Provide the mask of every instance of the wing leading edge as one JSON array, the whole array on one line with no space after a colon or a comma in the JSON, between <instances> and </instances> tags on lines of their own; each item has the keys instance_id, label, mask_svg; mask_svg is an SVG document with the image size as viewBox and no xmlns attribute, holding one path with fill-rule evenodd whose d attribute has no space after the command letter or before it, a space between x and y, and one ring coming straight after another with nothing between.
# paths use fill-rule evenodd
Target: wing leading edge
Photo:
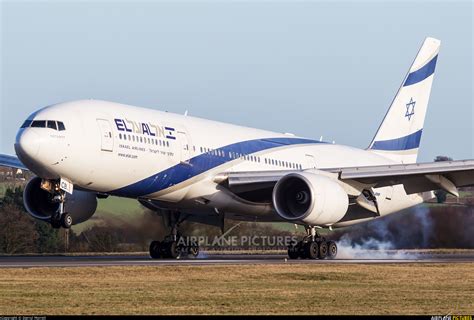
<instances>
[{"instance_id":1,"label":"wing leading edge","mask_svg":"<svg viewBox=\"0 0 474 320\"><path fill-rule=\"evenodd\" d=\"M458 196L457 188L470 186L474 186L474 160L461 160L455 161L424 163L371 166L321 169L319 170L329 173L337 174L340 180L344 182L355 181L359 183L373 187L381 187L402 184L408 194L443 189L452 194ZM272 171L268 172L236 172L224 173L216 177L215 181L225 185L232 191L237 192L246 192L271 187L283 176L293 171Z\"/></svg>"},{"instance_id":2,"label":"wing leading edge","mask_svg":"<svg viewBox=\"0 0 474 320\"><path fill-rule=\"evenodd\" d=\"M30 170L25 166L23 164L17 157L8 155L0 154L0 166L15 168L25 170Z\"/></svg>"}]
</instances>

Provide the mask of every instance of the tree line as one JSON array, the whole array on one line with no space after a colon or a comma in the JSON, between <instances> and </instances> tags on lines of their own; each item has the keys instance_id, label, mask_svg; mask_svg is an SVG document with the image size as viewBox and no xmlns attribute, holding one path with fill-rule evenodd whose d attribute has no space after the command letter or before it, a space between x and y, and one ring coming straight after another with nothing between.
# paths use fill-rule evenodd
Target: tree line
<instances>
[{"instance_id":1,"label":"tree line","mask_svg":"<svg viewBox=\"0 0 474 320\"><path fill-rule=\"evenodd\" d=\"M4 197L0 201L0 254L51 253L80 252L129 252L148 251L149 243L153 240L160 240L169 232L169 228L165 226L162 220L156 213L143 208L143 215L134 221L122 221L104 216L99 218L92 217L95 223L78 234L72 229L68 231L64 229L55 229L47 222L35 219L28 214L23 203L23 186L7 187ZM231 236L243 237L263 235L268 236L290 236L297 232L301 234L305 229L300 228L294 232L276 229L273 225L247 222L226 221L226 230L233 228ZM184 222L180 228L181 233L188 236L205 236L210 238L222 236L220 228L191 222ZM224 249L222 248L210 248L214 249Z\"/></svg>"}]
</instances>

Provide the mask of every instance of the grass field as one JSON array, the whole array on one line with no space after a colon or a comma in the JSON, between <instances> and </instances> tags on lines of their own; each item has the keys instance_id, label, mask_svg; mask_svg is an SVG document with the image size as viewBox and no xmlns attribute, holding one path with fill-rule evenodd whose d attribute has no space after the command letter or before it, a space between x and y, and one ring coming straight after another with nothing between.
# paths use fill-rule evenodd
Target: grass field
<instances>
[{"instance_id":1,"label":"grass field","mask_svg":"<svg viewBox=\"0 0 474 320\"><path fill-rule=\"evenodd\" d=\"M460 264L399 264L377 265L352 264L300 265L271 265L144 267L101 267L2 269L0 273L0 314L206 314L430 314L472 314L474 310L474 263Z\"/></svg>"}]
</instances>

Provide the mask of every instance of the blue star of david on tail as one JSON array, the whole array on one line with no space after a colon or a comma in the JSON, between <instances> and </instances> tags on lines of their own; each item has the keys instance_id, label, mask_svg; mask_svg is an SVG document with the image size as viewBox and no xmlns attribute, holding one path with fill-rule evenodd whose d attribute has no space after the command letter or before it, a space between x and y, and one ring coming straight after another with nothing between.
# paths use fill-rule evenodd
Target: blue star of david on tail
<instances>
[{"instance_id":1,"label":"blue star of david on tail","mask_svg":"<svg viewBox=\"0 0 474 320\"><path fill-rule=\"evenodd\" d=\"M416 102L416 101L413 100L413 98L411 98L409 103L406 104L406 110L405 117L408 117L408 121L410 121L412 116L414 115L414 110Z\"/></svg>"}]
</instances>

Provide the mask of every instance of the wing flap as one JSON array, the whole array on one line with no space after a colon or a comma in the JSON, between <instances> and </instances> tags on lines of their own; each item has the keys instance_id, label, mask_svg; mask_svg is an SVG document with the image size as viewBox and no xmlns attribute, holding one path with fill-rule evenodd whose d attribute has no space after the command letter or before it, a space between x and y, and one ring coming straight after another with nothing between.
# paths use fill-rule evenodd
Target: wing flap
<instances>
[{"instance_id":1,"label":"wing flap","mask_svg":"<svg viewBox=\"0 0 474 320\"><path fill-rule=\"evenodd\" d=\"M399 184L403 184L408 194L434 190L439 189L443 189L452 194L457 196L457 192L456 188L470 186L474 185L474 160L461 160L457 161L436 162L428 163L402 164L379 166L374 166L334 169L328 169L334 172L339 172L339 176L341 180L354 180L366 184L371 184L375 187L381 187Z\"/></svg>"}]
</instances>

